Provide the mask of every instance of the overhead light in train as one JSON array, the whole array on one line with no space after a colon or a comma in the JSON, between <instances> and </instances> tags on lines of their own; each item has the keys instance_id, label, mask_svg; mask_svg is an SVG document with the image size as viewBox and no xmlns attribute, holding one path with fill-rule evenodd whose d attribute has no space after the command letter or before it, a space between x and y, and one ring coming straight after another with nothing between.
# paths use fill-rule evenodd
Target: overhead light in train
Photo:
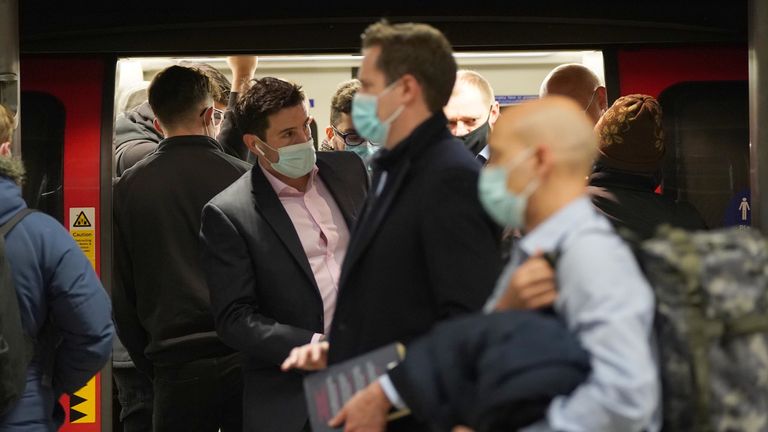
<instances>
[{"instance_id":1,"label":"overhead light in train","mask_svg":"<svg viewBox=\"0 0 768 432\"><path fill-rule=\"evenodd\" d=\"M305 62L362 61L362 55L332 55L271 55L259 56L259 63ZM462 52L454 54L457 59L470 59L474 60L491 59L520 58L538 58L550 56L558 53L548 52ZM205 57L183 58L173 58L174 61L182 61L212 63L224 62L226 57ZM151 62L151 59L145 59L145 61Z\"/></svg>"}]
</instances>

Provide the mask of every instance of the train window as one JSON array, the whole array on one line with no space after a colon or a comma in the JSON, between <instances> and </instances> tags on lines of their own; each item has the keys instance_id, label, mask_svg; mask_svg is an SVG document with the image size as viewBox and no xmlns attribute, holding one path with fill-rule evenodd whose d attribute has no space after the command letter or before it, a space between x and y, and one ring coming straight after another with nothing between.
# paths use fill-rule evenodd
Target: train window
<instances>
[{"instance_id":1,"label":"train window","mask_svg":"<svg viewBox=\"0 0 768 432\"><path fill-rule=\"evenodd\" d=\"M513 52L456 52L456 58L460 68L471 69L480 73L490 81L501 105L512 105L537 96L542 80L551 69L564 63L580 63L590 68L600 77L604 76L602 51L567 51L545 52L517 51ZM316 120L318 128L324 129L330 118L330 100L338 84L353 77L362 57L356 54L334 55L280 55L260 56L256 77L275 76L301 83L308 98L310 113ZM142 96L146 98L146 86L159 70L182 61L205 63L215 67L231 80L225 57L146 57L142 58L127 58L119 60L117 73L118 81L115 96L115 113L120 112L135 105Z\"/></svg>"},{"instance_id":2,"label":"train window","mask_svg":"<svg viewBox=\"0 0 768 432\"><path fill-rule=\"evenodd\" d=\"M675 85L663 91L659 98L664 114L665 143L667 150L664 166L664 194L693 204L700 212L710 228L741 225L748 226L751 221L749 163L748 88L745 80L724 82L688 82Z\"/></svg>"},{"instance_id":3,"label":"train window","mask_svg":"<svg viewBox=\"0 0 768 432\"><path fill-rule=\"evenodd\" d=\"M27 177L23 189L23 197L29 206L42 211L57 219L63 224L63 195L62 188L63 154L65 119L65 110L63 104L56 98L46 93L34 92L21 92L21 118L24 126L21 130L22 153L27 173Z\"/></svg>"}]
</instances>

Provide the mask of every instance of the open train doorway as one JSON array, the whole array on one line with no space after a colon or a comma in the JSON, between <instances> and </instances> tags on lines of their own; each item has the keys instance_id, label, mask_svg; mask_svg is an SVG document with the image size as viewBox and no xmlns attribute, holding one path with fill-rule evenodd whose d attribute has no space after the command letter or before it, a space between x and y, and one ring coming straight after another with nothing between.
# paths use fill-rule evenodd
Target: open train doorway
<instances>
[{"instance_id":1,"label":"open train doorway","mask_svg":"<svg viewBox=\"0 0 768 432\"><path fill-rule=\"evenodd\" d=\"M602 51L505 51L501 52L457 52L455 56L460 69L468 69L478 72L488 80L493 88L496 99L502 107L512 106L526 100L538 97L539 88L544 77L555 67L563 64L574 63L582 64L590 69L604 82L604 64ZM302 86L307 96L310 113L322 129L329 123L331 98L338 84L356 76L362 56L358 54L313 54L309 55L275 55L259 56L255 78L270 76L286 79ZM115 99L115 110L116 116L146 100L146 89L152 79L160 70L175 64L205 63L218 70L231 81L232 74L227 65L226 57L180 56L176 57L132 57L120 59L117 64Z\"/></svg>"}]
</instances>

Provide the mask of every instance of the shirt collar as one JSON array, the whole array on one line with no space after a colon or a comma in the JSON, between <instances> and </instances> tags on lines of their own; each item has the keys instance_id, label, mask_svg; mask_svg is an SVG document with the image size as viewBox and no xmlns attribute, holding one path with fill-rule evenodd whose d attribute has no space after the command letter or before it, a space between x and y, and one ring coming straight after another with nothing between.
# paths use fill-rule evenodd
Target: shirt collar
<instances>
[{"instance_id":1,"label":"shirt collar","mask_svg":"<svg viewBox=\"0 0 768 432\"><path fill-rule=\"evenodd\" d=\"M478 156L482 156L486 161L489 160L490 156L490 150L489 145L487 145L479 152Z\"/></svg>"},{"instance_id":2,"label":"shirt collar","mask_svg":"<svg viewBox=\"0 0 768 432\"><path fill-rule=\"evenodd\" d=\"M447 136L449 133L447 127L447 119L441 109L419 125L404 139L391 150L383 147L376 154L374 161L375 168L384 170L388 170L399 163L403 159L407 157L413 157L412 155L430 144L434 144L437 140L431 137L443 131Z\"/></svg>"},{"instance_id":3,"label":"shirt collar","mask_svg":"<svg viewBox=\"0 0 768 432\"><path fill-rule=\"evenodd\" d=\"M262 166L261 162L257 162L257 164L263 173L275 192L279 196L289 194L302 194L304 193L289 185L284 182ZM310 177L307 186L307 190L313 187L316 175L319 170L315 164L310 172Z\"/></svg>"},{"instance_id":4,"label":"shirt collar","mask_svg":"<svg viewBox=\"0 0 768 432\"><path fill-rule=\"evenodd\" d=\"M192 146L199 146L212 148L218 150L223 151L223 147L214 139L210 137L202 135L181 135L163 139L158 145L158 151L165 151L176 148L188 148Z\"/></svg>"},{"instance_id":5,"label":"shirt collar","mask_svg":"<svg viewBox=\"0 0 768 432\"><path fill-rule=\"evenodd\" d=\"M559 248L566 236L571 232L587 218L596 213L588 197L586 195L576 199L559 210L522 238L518 244L523 251L530 257L538 251L545 253L554 251Z\"/></svg>"}]
</instances>

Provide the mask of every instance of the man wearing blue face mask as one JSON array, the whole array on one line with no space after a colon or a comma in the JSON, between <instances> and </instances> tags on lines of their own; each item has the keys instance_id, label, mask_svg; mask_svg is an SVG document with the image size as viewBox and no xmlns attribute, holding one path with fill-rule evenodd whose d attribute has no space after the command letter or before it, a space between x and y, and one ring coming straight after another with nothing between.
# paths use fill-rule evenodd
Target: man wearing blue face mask
<instances>
[{"instance_id":1,"label":"man wearing blue face mask","mask_svg":"<svg viewBox=\"0 0 768 432\"><path fill-rule=\"evenodd\" d=\"M340 84L333 96L331 106L330 124L326 129L326 139L323 143L323 147L329 149L351 151L362 158L369 172L373 172L371 162L374 155L380 148L361 136L354 127L351 116L352 102L355 95L359 90L361 85L359 80L353 79Z\"/></svg>"},{"instance_id":2,"label":"man wearing blue face mask","mask_svg":"<svg viewBox=\"0 0 768 432\"><path fill-rule=\"evenodd\" d=\"M479 180L479 196L484 207L498 224L523 230L526 234L514 246L510 263L499 279L496 290L484 309L488 312L518 309L537 309L551 306L591 356L591 374L571 394L553 398L543 419L532 419L523 432L584 432L659 431L660 390L652 327L654 312L653 292L641 272L632 253L614 231L609 221L594 209L586 192L586 179L596 154L597 140L588 117L574 101L561 96L550 96L538 101L526 103L501 116L490 139L491 157ZM405 362L351 399L335 421L345 420L346 430L383 430L389 407L410 408L415 416L428 421L435 413L423 408L439 406L442 411L437 416L462 420L463 408L450 403L440 403L451 391L429 383L451 383L451 376L480 367L493 368L492 362L478 364L476 358L438 369L439 362L415 362L407 356ZM550 384L540 377L527 384L546 388ZM554 270L542 255L554 257ZM522 359L531 352L520 352Z\"/></svg>"},{"instance_id":3,"label":"man wearing blue face mask","mask_svg":"<svg viewBox=\"0 0 768 432\"><path fill-rule=\"evenodd\" d=\"M307 429L307 413L302 386L302 373L281 373L280 365L293 348L307 344L324 347L335 308L342 262L347 251L351 228L357 219L368 187L368 176L360 157L348 152L315 152L309 126L311 118L308 114L305 95L300 86L277 78L266 77L254 81L237 102L233 127L240 132L229 136L243 141L258 160L253 169L209 202L204 208L201 235L203 249L202 260L209 286L217 331L224 343L248 355L244 369L244 411L243 427L245 431L298 432Z\"/></svg>"},{"instance_id":4,"label":"man wearing blue face mask","mask_svg":"<svg viewBox=\"0 0 768 432\"><path fill-rule=\"evenodd\" d=\"M479 310L491 291L500 267L498 246L499 230L485 214L477 197L477 183L480 167L463 143L450 134L443 108L451 96L457 68L450 45L442 33L429 25L408 23L392 25L381 22L369 27L363 35L363 59L358 76L362 84L352 104L352 119L358 133L372 142L384 145L375 157L372 185L361 219L353 234L342 271L339 298L331 331L328 363L338 363L395 341L408 342L426 332L438 321ZM310 347L294 351L286 361L285 368L318 369L326 366L326 352ZM392 425L392 430L423 431L426 426L410 417Z\"/></svg>"}]
</instances>

